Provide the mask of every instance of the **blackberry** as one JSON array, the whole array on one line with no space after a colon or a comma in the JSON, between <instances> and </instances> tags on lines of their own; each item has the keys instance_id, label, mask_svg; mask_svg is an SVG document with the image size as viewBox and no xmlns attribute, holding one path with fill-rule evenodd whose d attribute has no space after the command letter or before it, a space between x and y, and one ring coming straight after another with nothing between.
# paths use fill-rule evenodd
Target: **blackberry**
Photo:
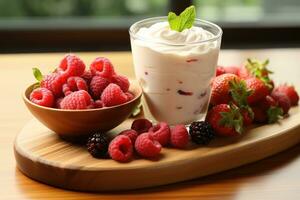
<instances>
[{"instance_id":1,"label":"blackberry","mask_svg":"<svg viewBox=\"0 0 300 200\"><path fill-rule=\"evenodd\" d=\"M109 141L107 137L102 133L96 133L94 134L88 138L87 145L87 149L88 151L92 156L97 158L106 157L108 152Z\"/></svg>"},{"instance_id":2,"label":"blackberry","mask_svg":"<svg viewBox=\"0 0 300 200\"><path fill-rule=\"evenodd\" d=\"M215 134L211 126L208 122L202 121L195 121L197 122L192 122L190 126L189 127L189 131L191 138L194 143L199 144L205 145L209 143L215 136Z\"/></svg>"}]
</instances>

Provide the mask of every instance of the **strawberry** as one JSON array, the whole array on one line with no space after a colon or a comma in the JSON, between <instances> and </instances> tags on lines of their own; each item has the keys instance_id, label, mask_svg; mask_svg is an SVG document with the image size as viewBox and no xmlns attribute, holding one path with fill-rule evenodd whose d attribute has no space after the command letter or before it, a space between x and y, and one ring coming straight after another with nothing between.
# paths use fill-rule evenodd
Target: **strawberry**
<instances>
[{"instance_id":1,"label":"strawberry","mask_svg":"<svg viewBox=\"0 0 300 200\"><path fill-rule=\"evenodd\" d=\"M241 67L238 72L238 76L243 79L247 79L253 77L255 77L259 79L270 89L272 89L273 88L272 81L269 76L269 74L274 73L267 69L267 65L269 64L269 60L265 60L264 62L261 62L257 60L253 59L247 59L245 66Z\"/></svg>"},{"instance_id":2,"label":"strawberry","mask_svg":"<svg viewBox=\"0 0 300 200\"><path fill-rule=\"evenodd\" d=\"M294 87L295 86L290 86L286 84L282 84L275 88L274 89L275 92L280 92L285 94L289 99L292 106L293 106L297 105L299 100L299 96Z\"/></svg>"},{"instance_id":3,"label":"strawberry","mask_svg":"<svg viewBox=\"0 0 300 200\"><path fill-rule=\"evenodd\" d=\"M274 98L269 95L268 95L260 101L255 107L256 108L252 108L253 112L255 109L254 116L254 121L258 122L259 123L267 122L270 123L274 123L278 121L281 117L283 115L283 111L281 107L279 107L277 102L274 99Z\"/></svg>"},{"instance_id":4,"label":"strawberry","mask_svg":"<svg viewBox=\"0 0 300 200\"><path fill-rule=\"evenodd\" d=\"M242 109L241 112L243 119L243 124L246 126L248 126L252 124L254 116L252 109L250 107L250 111L246 110L247 109Z\"/></svg>"},{"instance_id":5,"label":"strawberry","mask_svg":"<svg viewBox=\"0 0 300 200\"><path fill-rule=\"evenodd\" d=\"M283 111L283 114L287 114L291 106L291 104L290 100L287 95L281 92L272 91L271 95L278 104L280 108L281 107Z\"/></svg>"},{"instance_id":6,"label":"strawberry","mask_svg":"<svg viewBox=\"0 0 300 200\"><path fill-rule=\"evenodd\" d=\"M222 74L222 75L215 77L212 83L211 99L210 102L212 105L216 105L224 103L229 103L229 101L231 101L230 89L229 82L235 79L238 81L240 80L239 77L233 74Z\"/></svg>"},{"instance_id":7,"label":"strawberry","mask_svg":"<svg viewBox=\"0 0 300 200\"><path fill-rule=\"evenodd\" d=\"M261 123L266 123L268 119L267 113L258 106L254 106L253 105L252 110L254 114L254 122Z\"/></svg>"},{"instance_id":8,"label":"strawberry","mask_svg":"<svg viewBox=\"0 0 300 200\"><path fill-rule=\"evenodd\" d=\"M238 107L233 104L232 105L224 104L220 104L216 106L215 106L209 111L207 116L207 120L211 125L217 135L224 136L233 136L241 134L243 131L243 118Z\"/></svg>"},{"instance_id":9,"label":"strawberry","mask_svg":"<svg viewBox=\"0 0 300 200\"><path fill-rule=\"evenodd\" d=\"M228 73L230 74L234 74L237 75L238 73L239 67L235 66L229 66L225 67L221 66L218 66L217 69L216 76L217 76Z\"/></svg>"},{"instance_id":10,"label":"strawberry","mask_svg":"<svg viewBox=\"0 0 300 200\"><path fill-rule=\"evenodd\" d=\"M265 85L263 81L257 78L250 78L245 80L247 87L250 90L252 90L252 94L247 98L247 100L250 105L256 103L262 99L269 94L269 90L267 86Z\"/></svg>"}]
</instances>

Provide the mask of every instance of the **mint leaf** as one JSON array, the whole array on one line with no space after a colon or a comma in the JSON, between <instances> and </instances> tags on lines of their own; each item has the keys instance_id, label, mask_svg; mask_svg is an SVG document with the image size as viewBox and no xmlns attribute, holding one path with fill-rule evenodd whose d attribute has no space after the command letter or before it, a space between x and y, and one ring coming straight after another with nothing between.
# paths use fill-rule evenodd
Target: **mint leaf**
<instances>
[{"instance_id":1,"label":"mint leaf","mask_svg":"<svg viewBox=\"0 0 300 200\"><path fill-rule=\"evenodd\" d=\"M175 30L176 31L181 32L186 29L188 29L192 27L195 20L196 14L195 6L191 6L187 8L178 16L174 13L173 12L169 12L168 16L168 20L171 30Z\"/></svg>"},{"instance_id":2,"label":"mint leaf","mask_svg":"<svg viewBox=\"0 0 300 200\"><path fill-rule=\"evenodd\" d=\"M43 77L42 73L41 72L38 68L32 68L33 74L37 81L40 82L42 81Z\"/></svg>"}]
</instances>

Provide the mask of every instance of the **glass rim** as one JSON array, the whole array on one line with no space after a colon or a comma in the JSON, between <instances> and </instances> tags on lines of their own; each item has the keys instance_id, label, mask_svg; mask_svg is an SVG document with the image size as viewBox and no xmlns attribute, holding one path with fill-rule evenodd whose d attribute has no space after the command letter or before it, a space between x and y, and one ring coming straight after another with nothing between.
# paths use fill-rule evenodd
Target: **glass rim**
<instances>
[{"instance_id":1,"label":"glass rim","mask_svg":"<svg viewBox=\"0 0 300 200\"><path fill-rule=\"evenodd\" d=\"M172 46L181 46L192 45L201 44L214 41L219 39L220 38L221 38L223 32L221 28L218 25L208 21L197 18L196 17L195 22L200 22L200 23L208 25L218 30L218 34L214 35L213 33L213 37L205 40L193 42L184 43L174 44L166 43L168 42L155 41L148 39L142 36L137 36L133 31L134 28L139 25L144 23L153 21L158 20L162 20L167 19L167 16L160 16L158 17L154 17L148 18L138 21L131 25L128 31L129 31L129 35L135 39L139 39L140 40L149 42L157 44Z\"/></svg>"}]
</instances>

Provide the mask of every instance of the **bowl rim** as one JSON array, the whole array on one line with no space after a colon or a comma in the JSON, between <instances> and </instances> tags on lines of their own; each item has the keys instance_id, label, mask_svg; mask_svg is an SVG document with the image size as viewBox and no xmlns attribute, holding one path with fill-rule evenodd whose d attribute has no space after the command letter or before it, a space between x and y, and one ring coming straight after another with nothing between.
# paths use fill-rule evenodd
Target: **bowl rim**
<instances>
[{"instance_id":1,"label":"bowl rim","mask_svg":"<svg viewBox=\"0 0 300 200\"><path fill-rule=\"evenodd\" d=\"M75 110L63 109L49 107L41 106L30 101L28 97L27 99L26 93L30 87L32 87L37 84L38 84L37 82L30 85L22 92L22 97L25 101L33 106L43 109L52 111L69 112L89 112L98 111L107 110L124 106L133 102L139 99L142 95L142 89L140 85L135 81L131 81L129 82L137 88L138 88L138 95L137 95L132 99L122 104L117 105L108 107L97 108L91 109L93 108L87 109L79 109Z\"/></svg>"}]
</instances>

